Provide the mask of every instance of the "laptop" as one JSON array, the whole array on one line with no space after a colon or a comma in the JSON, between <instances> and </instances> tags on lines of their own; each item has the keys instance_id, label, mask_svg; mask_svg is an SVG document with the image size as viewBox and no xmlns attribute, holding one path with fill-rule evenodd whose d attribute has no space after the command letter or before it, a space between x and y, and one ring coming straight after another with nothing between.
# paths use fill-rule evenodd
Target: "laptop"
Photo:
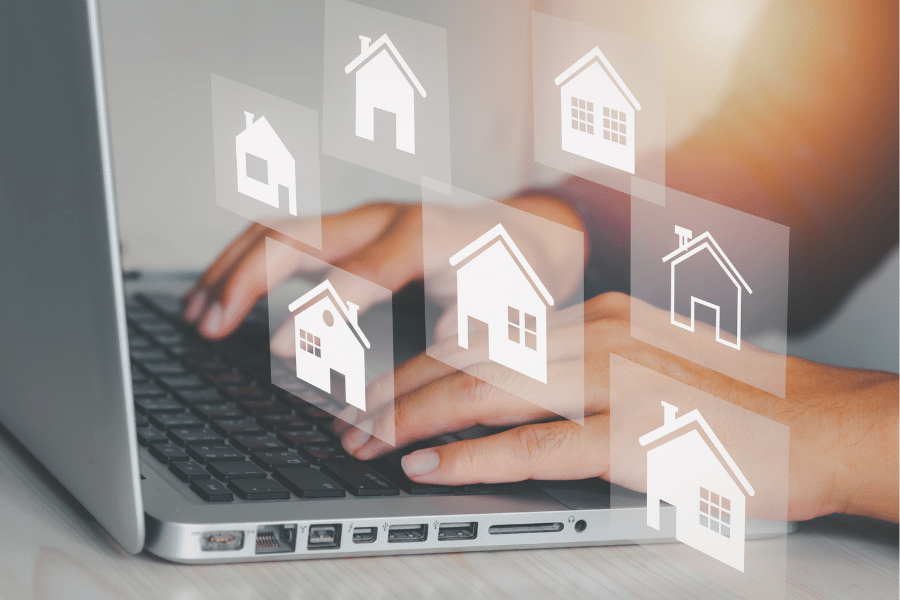
<instances>
[{"instance_id":1,"label":"laptop","mask_svg":"<svg viewBox=\"0 0 900 600\"><path fill-rule=\"evenodd\" d=\"M5 82L0 120L0 344L0 423L72 494L128 553L147 551L176 563L211 563L530 548L568 547L674 540L674 507L663 508L659 531L646 527L644 495L621 491L619 497L634 500L610 508L610 485L604 481L539 482L451 487L420 485L405 478L398 466L399 455L366 463L345 456L333 431L334 418L328 410L270 384L266 305L258 306L234 336L216 344L202 339L180 321L180 295L192 282L190 275L123 276L116 218L116 182L112 169L96 2L26 1L7 6L0 35L8 50L0 53L0 77ZM394 301L396 361L416 353L424 318L400 295ZM782 534L785 524L749 523L748 538ZM428 442L434 444L487 433L474 430ZM615 510L624 528L609 526Z\"/></svg>"}]
</instances>

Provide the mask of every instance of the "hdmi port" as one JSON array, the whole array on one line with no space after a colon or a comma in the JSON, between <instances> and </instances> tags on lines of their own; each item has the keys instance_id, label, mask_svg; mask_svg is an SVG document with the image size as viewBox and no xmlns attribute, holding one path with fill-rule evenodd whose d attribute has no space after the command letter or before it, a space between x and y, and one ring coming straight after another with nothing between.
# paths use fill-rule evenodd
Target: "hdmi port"
<instances>
[{"instance_id":1,"label":"hdmi port","mask_svg":"<svg viewBox=\"0 0 900 600\"><path fill-rule=\"evenodd\" d=\"M405 542L421 542L427 540L427 525L423 524L419 525L393 525L388 528L388 543Z\"/></svg>"},{"instance_id":2,"label":"hdmi port","mask_svg":"<svg viewBox=\"0 0 900 600\"><path fill-rule=\"evenodd\" d=\"M519 524L499 525L494 525L489 527L489 534L497 535L498 534L522 534L552 532L558 532L563 530L563 524L559 522L554 523Z\"/></svg>"}]
</instances>

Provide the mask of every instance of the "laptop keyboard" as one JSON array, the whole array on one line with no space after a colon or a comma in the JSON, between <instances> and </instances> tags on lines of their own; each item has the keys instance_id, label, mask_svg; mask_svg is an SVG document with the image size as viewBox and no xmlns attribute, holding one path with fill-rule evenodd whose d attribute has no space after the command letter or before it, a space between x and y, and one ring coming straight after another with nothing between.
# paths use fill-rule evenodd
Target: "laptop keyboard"
<instances>
[{"instance_id":1,"label":"laptop keyboard","mask_svg":"<svg viewBox=\"0 0 900 600\"><path fill-rule=\"evenodd\" d=\"M499 484L452 487L418 484L406 478L399 466L400 457L414 448L369 463L347 456L333 430L335 419L329 411L271 385L267 316L263 307L253 311L235 334L220 342L209 342L181 322L181 304L176 297L140 294L128 299L127 310L138 440L153 458L164 465L198 497L206 502L230 502L237 497L247 501L285 501L356 496L360 498L401 495L508 493L522 484ZM416 445L425 448L461 438L453 435ZM333 412L341 410L336 403Z\"/></svg>"}]
</instances>

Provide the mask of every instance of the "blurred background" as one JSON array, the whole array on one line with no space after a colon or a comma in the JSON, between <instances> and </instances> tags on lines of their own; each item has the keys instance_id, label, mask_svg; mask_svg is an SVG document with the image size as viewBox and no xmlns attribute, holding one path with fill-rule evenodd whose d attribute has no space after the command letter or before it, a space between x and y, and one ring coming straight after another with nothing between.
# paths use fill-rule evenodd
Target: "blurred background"
<instances>
[{"instance_id":1,"label":"blurred background","mask_svg":"<svg viewBox=\"0 0 900 600\"><path fill-rule=\"evenodd\" d=\"M139 2L100 0L100 15L124 268L131 270L202 270L250 221L216 206L210 104L210 73L215 73L321 111L322 93L323 4L319 2L212 0ZM734 80L738 53L753 23L771 0L680 0L624 2L481 0L386 0L358 2L446 28L448 41L453 185L483 196L502 197L528 186L557 183L564 175L534 162L532 134L530 13L532 9L624 34L663 47L666 60L666 146L670 148L686 138L718 107ZM788 353L838 365L898 371L898 270L897 247L817 330L789 341ZM372 199L418 201L419 188L323 155L322 160L323 213L338 212Z\"/></svg>"}]
</instances>

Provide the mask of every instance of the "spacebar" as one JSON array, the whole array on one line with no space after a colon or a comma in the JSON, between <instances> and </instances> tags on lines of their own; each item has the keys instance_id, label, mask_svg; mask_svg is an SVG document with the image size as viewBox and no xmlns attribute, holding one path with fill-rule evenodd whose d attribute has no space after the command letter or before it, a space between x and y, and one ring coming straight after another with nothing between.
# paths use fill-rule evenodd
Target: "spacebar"
<instances>
[{"instance_id":1,"label":"spacebar","mask_svg":"<svg viewBox=\"0 0 900 600\"><path fill-rule=\"evenodd\" d=\"M334 478L353 494L358 496L395 495L399 494L399 489L366 464L360 462L344 460L323 462L320 469Z\"/></svg>"}]
</instances>

